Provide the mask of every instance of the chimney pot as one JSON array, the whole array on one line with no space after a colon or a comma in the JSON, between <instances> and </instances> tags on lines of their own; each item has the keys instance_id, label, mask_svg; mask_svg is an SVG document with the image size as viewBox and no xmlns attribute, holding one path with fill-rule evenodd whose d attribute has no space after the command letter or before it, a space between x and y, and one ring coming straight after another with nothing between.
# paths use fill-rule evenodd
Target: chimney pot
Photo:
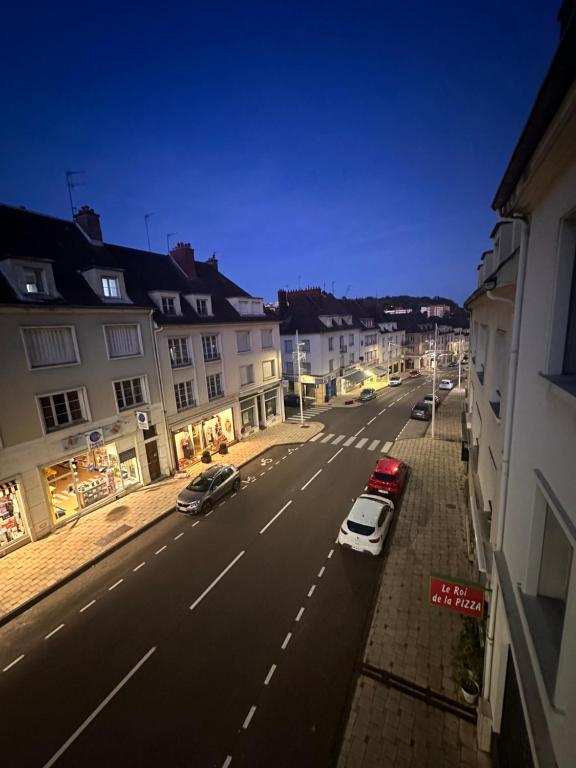
<instances>
[{"instance_id":1,"label":"chimney pot","mask_svg":"<svg viewBox=\"0 0 576 768\"><path fill-rule=\"evenodd\" d=\"M184 242L180 242L171 250L170 255L174 260L186 274L188 277L193 278L196 276L194 250L189 243Z\"/></svg>"},{"instance_id":2,"label":"chimney pot","mask_svg":"<svg viewBox=\"0 0 576 768\"><path fill-rule=\"evenodd\" d=\"M84 205L74 215L74 221L92 241L102 242L102 234L100 222L100 216L89 206Z\"/></svg>"}]
</instances>

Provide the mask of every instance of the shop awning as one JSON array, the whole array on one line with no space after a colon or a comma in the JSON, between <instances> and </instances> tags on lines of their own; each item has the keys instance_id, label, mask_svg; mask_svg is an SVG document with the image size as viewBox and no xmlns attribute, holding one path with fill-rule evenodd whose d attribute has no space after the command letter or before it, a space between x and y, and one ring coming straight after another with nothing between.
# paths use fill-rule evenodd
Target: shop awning
<instances>
[{"instance_id":1,"label":"shop awning","mask_svg":"<svg viewBox=\"0 0 576 768\"><path fill-rule=\"evenodd\" d=\"M363 371L357 370L344 375L343 379L344 378L349 382L354 384L358 384L364 381L370 377L370 375Z\"/></svg>"},{"instance_id":2,"label":"shop awning","mask_svg":"<svg viewBox=\"0 0 576 768\"><path fill-rule=\"evenodd\" d=\"M387 369L384 367L377 365L378 366L373 366L372 370L379 376L386 376L387 374Z\"/></svg>"}]
</instances>

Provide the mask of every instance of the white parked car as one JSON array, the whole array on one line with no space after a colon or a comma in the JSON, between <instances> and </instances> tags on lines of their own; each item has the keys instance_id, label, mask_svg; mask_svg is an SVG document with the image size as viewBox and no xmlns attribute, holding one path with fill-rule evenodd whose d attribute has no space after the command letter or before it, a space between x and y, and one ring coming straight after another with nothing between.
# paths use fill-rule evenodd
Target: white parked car
<instances>
[{"instance_id":1,"label":"white parked car","mask_svg":"<svg viewBox=\"0 0 576 768\"><path fill-rule=\"evenodd\" d=\"M381 553L384 541L392 520L394 510L394 506L391 500L375 494L364 493L359 496L354 503L347 517L342 523L338 537L338 543L358 551L367 552L376 556Z\"/></svg>"},{"instance_id":2,"label":"white parked car","mask_svg":"<svg viewBox=\"0 0 576 768\"><path fill-rule=\"evenodd\" d=\"M402 385L402 380L399 376L395 375L397 376L392 376L389 381L389 385L390 387L394 387Z\"/></svg>"},{"instance_id":3,"label":"white parked car","mask_svg":"<svg viewBox=\"0 0 576 768\"><path fill-rule=\"evenodd\" d=\"M438 388L442 390L446 390L450 391L454 386L453 382L449 379L442 379L440 383Z\"/></svg>"}]
</instances>

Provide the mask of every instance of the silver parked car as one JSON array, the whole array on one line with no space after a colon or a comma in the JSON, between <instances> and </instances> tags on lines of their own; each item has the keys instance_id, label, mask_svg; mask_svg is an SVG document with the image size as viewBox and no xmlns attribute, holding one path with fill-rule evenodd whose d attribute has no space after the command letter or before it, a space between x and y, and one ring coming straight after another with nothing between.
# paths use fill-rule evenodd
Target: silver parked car
<instances>
[{"instance_id":1,"label":"silver parked car","mask_svg":"<svg viewBox=\"0 0 576 768\"><path fill-rule=\"evenodd\" d=\"M215 464L192 480L180 493L177 498L177 510L186 514L193 514L206 513L211 510L215 502L231 491L238 491L241 484L240 471L232 464Z\"/></svg>"}]
</instances>

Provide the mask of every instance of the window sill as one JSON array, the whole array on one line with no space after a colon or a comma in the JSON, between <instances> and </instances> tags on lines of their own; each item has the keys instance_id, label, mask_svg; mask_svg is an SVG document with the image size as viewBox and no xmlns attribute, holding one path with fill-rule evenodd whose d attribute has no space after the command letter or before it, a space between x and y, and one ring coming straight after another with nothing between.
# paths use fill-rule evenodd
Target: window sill
<instances>
[{"instance_id":1,"label":"window sill","mask_svg":"<svg viewBox=\"0 0 576 768\"><path fill-rule=\"evenodd\" d=\"M251 353L253 351L250 349L243 349L241 350L237 350L237 354L241 354L239 355Z\"/></svg>"},{"instance_id":2,"label":"window sill","mask_svg":"<svg viewBox=\"0 0 576 768\"><path fill-rule=\"evenodd\" d=\"M44 426L46 436L49 435L64 431L64 430L78 427L80 425L88 423L88 419L84 419L76 421L67 423L50 428Z\"/></svg>"},{"instance_id":3,"label":"window sill","mask_svg":"<svg viewBox=\"0 0 576 768\"><path fill-rule=\"evenodd\" d=\"M150 404L146 402L140 402L142 403L138 403L131 405L122 407L118 406L118 411L121 413L127 412L144 407L148 406Z\"/></svg>"},{"instance_id":4,"label":"window sill","mask_svg":"<svg viewBox=\"0 0 576 768\"><path fill-rule=\"evenodd\" d=\"M192 360L180 363L172 363L171 366L172 369L179 369L188 367L192 367Z\"/></svg>"},{"instance_id":5,"label":"window sill","mask_svg":"<svg viewBox=\"0 0 576 768\"><path fill-rule=\"evenodd\" d=\"M210 357L208 358L204 357L204 362L207 363L218 362L221 360L221 356L219 354L218 356Z\"/></svg>"},{"instance_id":6,"label":"window sill","mask_svg":"<svg viewBox=\"0 0 576 768\"><path fill-rule=\"evenodd\" d=\"M223 398L225 396L223 392L222 392L211 396L210 394L208 398L210 402L211 402L215 400Z\"/></svg>"},{"instance_id":7,"label":"window sill","mask_svg":"<svg viewBox=\"0 0 576 768\"><path fill-rule=\"evenodd\" d=\"M556 375L546 374L539 371L539 375L563 392L573 397L576 397L576 375Z\"/></svg>"},{"instance_id":8,"label":"window sill","mask_svg":"<svg viewBox=\"0 0 576 768\"><path fill-rule=\"evenodd\" d=\"M249 387L250 386L254 385L254 380L243 383L240 384L241 388Z\"/></svg>"},{"instance_id":9,"label":"window sill","mask_svg":"<svg viewBox=\"0 0 576 768\"><path fill-rule=\"evenodd\" d=\"M193 401L186 405L179 407L177 407L177 412L181 412L197 407L197 403Z\"/></svg>"}]
</instances>

